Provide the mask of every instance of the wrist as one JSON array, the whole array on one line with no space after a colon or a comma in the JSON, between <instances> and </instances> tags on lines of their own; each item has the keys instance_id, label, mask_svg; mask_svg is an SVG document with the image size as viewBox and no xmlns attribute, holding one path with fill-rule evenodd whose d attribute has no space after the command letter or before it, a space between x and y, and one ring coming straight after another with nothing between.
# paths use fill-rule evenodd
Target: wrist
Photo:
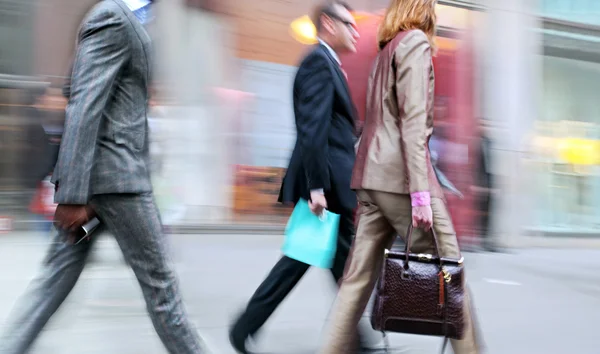
<instances>
[{"instance_id":1,"label":"wrist","mask_svg":"<svg viewBox=\"0 0 600 354\"><path fill-rule=\"evenodd\" d=\"M430 206L431 202L431 197L429 192L425 191L426 192L417 192L411 193L411 203L412 207Z\"/></svg>"},{"instance_id":2,"label":"wrist","mask_svg":"<svg viewBox=\"0 0 600 354\"><path fill-rule=\"evenodd\" d=\"M318 188L320 189L311 189L310 191L311 195L313 193L324 195L324 189L322 188Z\"/></svg>"}]
</instances>

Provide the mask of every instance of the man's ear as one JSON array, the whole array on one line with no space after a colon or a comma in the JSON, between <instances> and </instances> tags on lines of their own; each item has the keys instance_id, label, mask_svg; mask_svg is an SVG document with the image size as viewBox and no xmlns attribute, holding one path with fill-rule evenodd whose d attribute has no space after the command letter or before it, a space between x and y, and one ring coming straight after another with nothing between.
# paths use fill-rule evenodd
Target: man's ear
<instances>
[{"instance_id":1,"label":"man's ear","mask_svg":"<svg viewBox=\"0 0 600 354\"><path fill-rule=\"evenodd\" d=\"M324 14L320 16L322 17L321 18L322 28L328 32L332 34L336 33L335 32L335 29L333 21L330 17Z\"/></svg>"}]
</instances>

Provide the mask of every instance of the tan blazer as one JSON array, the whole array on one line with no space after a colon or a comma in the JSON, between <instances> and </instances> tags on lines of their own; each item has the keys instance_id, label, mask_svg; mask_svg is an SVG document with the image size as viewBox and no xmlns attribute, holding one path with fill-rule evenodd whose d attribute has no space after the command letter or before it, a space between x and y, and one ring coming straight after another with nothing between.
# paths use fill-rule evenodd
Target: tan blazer
<instances>
[{"instance_id":1,"label":"tan blazer","mask_svg":"<svg viewBox=\"0 0 600 354\"><path fill-rule=\"evenodd\" d=\"M374 64L369 80L367 99L366 121L358 148L351 184L352 189L362 189L401 194L408 194L418 192L429 192L432 197L443 198L443 193L431 164L428 142L433 130L434 73L432 64L431 49L427 36L421 30L411 30L400 33L380 51Z\"/></svg>"}]
</instances>

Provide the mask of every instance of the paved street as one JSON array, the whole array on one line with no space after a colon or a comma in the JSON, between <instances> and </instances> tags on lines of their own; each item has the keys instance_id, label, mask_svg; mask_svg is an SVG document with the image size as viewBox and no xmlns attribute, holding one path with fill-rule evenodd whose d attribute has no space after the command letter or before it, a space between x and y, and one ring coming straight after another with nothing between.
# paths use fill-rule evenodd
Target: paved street
<instances>
[{"instance_id":1,"label":"paved street","mask_svg":"<svg viewBox=\"0 0 600 354\"><path fill-rule=\"evenodd\" d=\"M556 354L560 353L597 354L600 343L597 326L600 321L600 250L555 250L535 249L515 251L511 254L465 254L469 279L486 344L491 354ZM154 354L165 353L146 315L140 292L131 273L122 263L111 238L103 238L97 245L94 256L73 293L39 339L33 354L90 354L99 353L132 354ZM227 327L233 315L245 302L279 256L280 237L249 235L176 235L172 237L173 252L189 312L199 330L216 353L234 353L227 342ZM264 328L257 344L258 352L278 354L307 354L315 352L334 296L334 287L327 272L313 268ZM35 273L45 249L43 235L0 235L0 320L2 324L15 300ZM439 351L440 339L417 336L391 335L391 341L396 353L430 354Z\"/></svg>"}]
</instances>

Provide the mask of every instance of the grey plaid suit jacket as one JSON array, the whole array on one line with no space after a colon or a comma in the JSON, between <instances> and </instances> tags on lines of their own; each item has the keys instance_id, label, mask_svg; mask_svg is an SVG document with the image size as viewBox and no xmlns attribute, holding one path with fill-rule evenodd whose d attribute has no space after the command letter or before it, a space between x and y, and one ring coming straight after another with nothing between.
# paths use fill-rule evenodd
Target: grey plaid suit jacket
<instances>
[{"instance_id":1,"label":"grey plaid suit jacket","mask_svg":"<svg viewBox=\"0 0 600 354\"><path fill-rule=\"evenodd\" d=\"M80 27L77 46L68 93L69 97L64 130L59 157L52 179L56 186L55 202L65 204L87 204L93 195L117 193L143 193L152 191L149 173L149 154L147 112L148 96L152 65L150 37L135 16L121 0L104 0L97 4L86 16Z\"/></svg>"}]
</instances>

